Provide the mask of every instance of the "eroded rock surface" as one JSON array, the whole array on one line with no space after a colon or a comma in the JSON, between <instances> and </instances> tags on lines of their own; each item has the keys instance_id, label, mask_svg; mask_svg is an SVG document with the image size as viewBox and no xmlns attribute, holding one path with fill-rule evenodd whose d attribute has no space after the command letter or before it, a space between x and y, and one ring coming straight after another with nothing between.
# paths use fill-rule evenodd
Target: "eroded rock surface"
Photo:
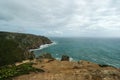
<instances>
[{"instance_id":1,"label":"eroded rock surface","mask_svg":"<svg viewBox=\"0 0 120 80\"><path fill-rule=\"evenodd\" d=\"M120 80L120 69L114 68L109 66L107 67L102 67L97 64L91 62L85 61L81 60L83 61L76 62L62 61L55 60L48 62L47 63L43 61L44 62L40 62L36 60L35 63L37 63L33 65L34 67L39 68L45 70L45 72L43 73L33 73L17 77L12 80Z\"/></svg>"}]
</instances>

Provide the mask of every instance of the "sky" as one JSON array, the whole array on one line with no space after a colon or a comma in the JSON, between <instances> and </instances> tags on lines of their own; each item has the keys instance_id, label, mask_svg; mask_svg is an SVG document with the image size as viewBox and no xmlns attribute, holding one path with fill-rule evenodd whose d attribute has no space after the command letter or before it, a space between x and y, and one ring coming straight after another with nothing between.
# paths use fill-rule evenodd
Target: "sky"
<instances>
[{"instance_id":1,"label":"sky","mask_svg":"<svg viewBox=\"0 0 120 80\"><path fill-rule=\"evenodd\" d=\"M34 34L47 36L54 37L120 37L120 0L0 0L0 31L18 32L23 33L29 33Z\"/></svg>"}]
</instances>

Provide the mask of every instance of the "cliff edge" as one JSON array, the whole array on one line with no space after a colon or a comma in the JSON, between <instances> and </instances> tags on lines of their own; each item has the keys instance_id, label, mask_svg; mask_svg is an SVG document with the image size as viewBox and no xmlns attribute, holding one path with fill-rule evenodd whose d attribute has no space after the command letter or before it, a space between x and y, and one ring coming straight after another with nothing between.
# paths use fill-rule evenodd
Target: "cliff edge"
<instances>
[{"instance_id":1,"label":"cliff edge","mask_svg":"<svg viewBox=\"0 0 120 80\"><path fill-rule=\"evenodd\" d=\"M83 60L76 62L71 62L66 60L62 61L56 60L51 57L51 60L50 57L46 58L46 57L41 59L41 56L40 59L37 59L32 62L34 63L33 67L44 70L46 72L42 73L32 73L24 75L18 76L19 77L14 77L13 80L120 80L120 69L114 68L115 67L101 65L87 61Z\"/></svg>"}]
</instances>

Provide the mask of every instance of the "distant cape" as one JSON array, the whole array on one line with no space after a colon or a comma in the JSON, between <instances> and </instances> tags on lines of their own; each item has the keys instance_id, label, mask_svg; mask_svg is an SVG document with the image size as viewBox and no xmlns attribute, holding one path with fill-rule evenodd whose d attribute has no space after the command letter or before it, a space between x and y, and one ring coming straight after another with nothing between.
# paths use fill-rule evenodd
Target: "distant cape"
<instances>
[{"instance_id":1,"label":"distant cape","mask_svg":"<svg viewBox=\"0 0 120 80\"><path fill-rule=\"evenodd\" d=\"M36 56L31 52L28 50L32 49L35 49L40 47L41 45L48 44L52 43L51 40L46 37L42 36L35 35L31 34L18 33L8 32L2 32L1 30L0 35L0 63L3 63L1 64L0 65L1 66L8 64L12 64L12 63L21 61L27 59L32 59Z\"/></svg>"}]
</instances>

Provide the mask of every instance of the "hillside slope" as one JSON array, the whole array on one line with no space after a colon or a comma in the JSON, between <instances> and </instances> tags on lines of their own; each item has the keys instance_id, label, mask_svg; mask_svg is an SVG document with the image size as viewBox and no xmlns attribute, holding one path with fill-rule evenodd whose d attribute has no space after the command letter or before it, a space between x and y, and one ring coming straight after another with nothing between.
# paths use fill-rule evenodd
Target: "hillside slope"
<instances>
[{"instance_id":1,"label":"hillside slope","mask_svg":"<svg viewBox=\"0 0 120 80\"><path fill-rule=\"evenodd\" d=\"M14 63L15 62L21 61L25 59L30 59L34 58L34 54L30 52L29 53L29 49L39 48L40 45L46 44L50 44L51 42L49 39L43 36L39 36L30 34L16 33L4 32L0 32L0 66L1 66Z\"/></svg>"}]
</instances>

